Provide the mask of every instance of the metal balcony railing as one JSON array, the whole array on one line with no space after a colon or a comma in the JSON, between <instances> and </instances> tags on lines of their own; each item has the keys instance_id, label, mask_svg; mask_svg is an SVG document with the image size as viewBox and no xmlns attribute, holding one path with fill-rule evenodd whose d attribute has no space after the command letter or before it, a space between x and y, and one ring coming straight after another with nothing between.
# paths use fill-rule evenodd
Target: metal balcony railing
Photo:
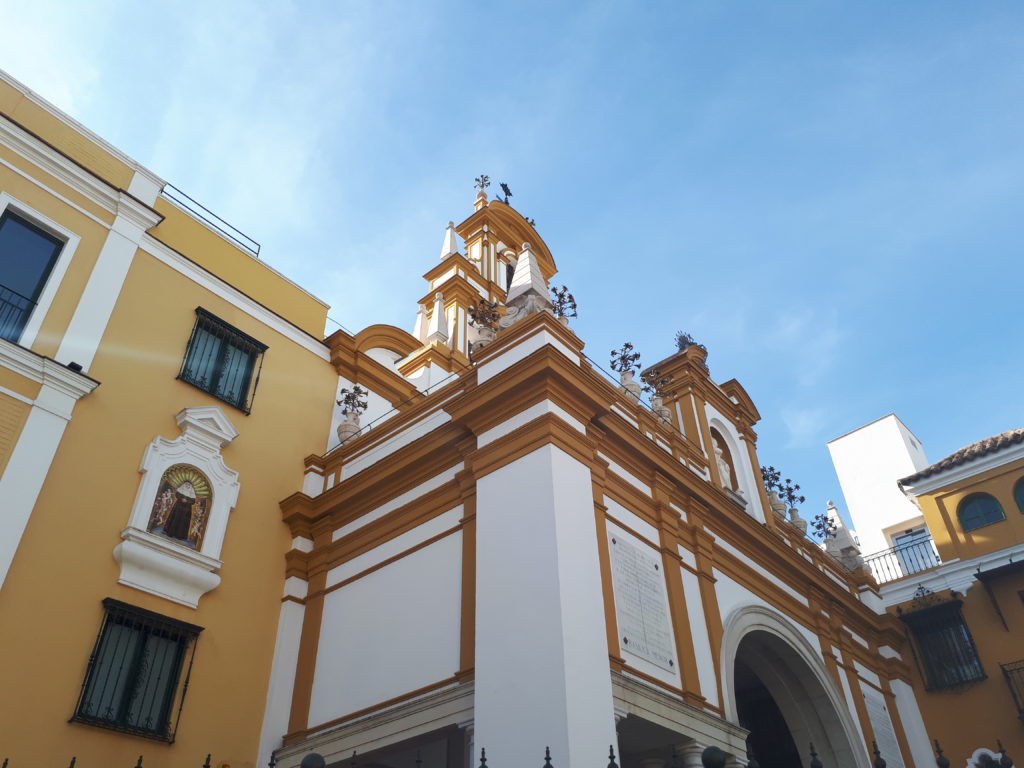
<instances>
[{"instance_id":1,"label":"metal balcony railing","mask_svg":"<svg viewBox=\"0 0 1024 768\"><path fill-rule=\"evenodd\" d=\"M889 582L932 568L941 562L933 540L929 537L881 551L864 557L865 562L870 569L877 583L881 584Z\"/></svg>"},{"instance_id":2,"label":"metal balcony railing","mask_svg":"<svg viewBox=\"0 0 1024 768\"><path fill-rule=\"evenodd\" d=\"M35 305L32 300L0 284L0 338L13 342L17 341Z\"/></svg>"},{"instance_id":3,"label":"metal balcony railing","mask_svg":"<svg viewBox=\"0 0 1024 768\"><path fill-rule=\"evenodd\" d=\"M1024 723L1024 659L1000 665L1018 710L1018 716Z\"/></svg>"}]
</instances>

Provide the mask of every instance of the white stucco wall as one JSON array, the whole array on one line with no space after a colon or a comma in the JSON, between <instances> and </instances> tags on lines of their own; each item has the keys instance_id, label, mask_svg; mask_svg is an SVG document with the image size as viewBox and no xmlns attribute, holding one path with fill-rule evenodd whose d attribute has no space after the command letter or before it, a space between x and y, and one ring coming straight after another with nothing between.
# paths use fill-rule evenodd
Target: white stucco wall
<instances>
[{"instance_id":1,"label":"white stucco wall","mask_svg":"<svg viewBox=\"0 0 1024 768\"><path fill-rule=\"evenodd\" d=\"M920 511L899 489L896 481L928 466L922 445L893 413L884 417L829 442L828 446L850 515L864 554L871 554L892 547L881 532L883 528L920 516Z\"/></svg>"},{"instance_id":2,"label":"white stucco wall","mask_svg":"<svg viewBox=\"0 0 1024 768\"><path fill-rule=\"evenodd\" d=\"M458 670L461 608L461 533L451 534L326 595L308 720L313 726L448 678Z\"/></svg>"},{"instance_id":3,"label":"white stucco wall","mask_svg":"<svg viewBox=\"0 0 1024 768\"><path fill-rule=\"evenodd\" d=\"M549 444L480 479L477 486L477 561L475 703L475 747L486 748L490 759L503 765L526 764L536 760L537 744L548 745L560 765L606 765L608 745L616 740L591 478L588 468Z\"/></svg>"}]
</instances>

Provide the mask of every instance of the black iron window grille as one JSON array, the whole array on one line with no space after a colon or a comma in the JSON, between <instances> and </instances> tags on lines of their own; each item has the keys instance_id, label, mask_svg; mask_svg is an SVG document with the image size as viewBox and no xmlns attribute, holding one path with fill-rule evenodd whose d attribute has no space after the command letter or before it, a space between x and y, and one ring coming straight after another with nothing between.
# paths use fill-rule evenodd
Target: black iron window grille
<instances>
[{"instance_id":1,"label":"black iron window grille","mask_svg":"<svg viewBox=\"0 0 1024 768\"><path fill-rule=\"evenodd\" d=\"M123 603L107 597L103 602L105 616L90 658L72 722L80 722L173 743L188 686L198 636L202 628Z\"/></svg>"},{"instance_id":2,"label":"black iron window grille","mask_svg":"<svg viewBox=\"0 0 1024 768\"><path fill-rule=\"evenodd\" d=\"M1018 717L1024 723L1024 659L1000 665L1018 711Z\"/></svg>"},{"instance_id":3,"label":"black iron window grille","mask_svg":"<svg viewBox=\"0 0 1024 768\"><path fill-rule=\"evenodd\" d=\"M972 637L962 615L960 600L951 600L900 615L901 619L906 623L913 637L926 680L926 689L939 690L979 680L986 678Z\"/></svg>"},{"instance_id":4,"label":"black iron window grille","mask_svg":"<svg viewBox=\"0 0 1024 768\"><path fill-rule=\"evenodd\" d=\"M15 342L19 340L64 244L61 240L55 237L29 221L8 210L0 214L0 338Z\"/></svg>"},{"instance_id":5,"label":"black iron window grille","mask_svg":"<svg viewBox=\"0 0 1024 768\"><path fill-rule=\"evenodd\" d=\"M201 307L196 307L196 320L178 378L249 414L253 398L259 379L264 354L267 346L221 320Z\"/></svg>"}]
</instances>

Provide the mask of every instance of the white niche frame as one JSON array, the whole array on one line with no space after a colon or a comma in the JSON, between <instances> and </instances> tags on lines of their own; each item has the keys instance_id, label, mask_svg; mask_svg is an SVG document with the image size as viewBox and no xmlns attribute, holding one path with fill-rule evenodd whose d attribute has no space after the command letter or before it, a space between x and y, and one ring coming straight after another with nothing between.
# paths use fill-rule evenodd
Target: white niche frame
<instances>
[{"instance_id":1,"label":"white niche frame","mask_svg":"<svg viewBox=\"0 0 1024 768\"><path fill-rule=\"evenodd\" d=\"M220 556L230 513L236 503L239 490L238 472L225 466L220 450L240 434L217 406L185 408L174 416L183 433L172 441L158 436L146 447L139 471L142 476L127 527L121 533L121 541L112 552L120 567L119 583L196 609L202 595L219 586L221 579L217 572L222 565ZM196 551L162 535L150 533L147 528L161 478L166 470L177 463L196 466L210 480L213 498L201 549Z\"/></svg>"}]
</instances>

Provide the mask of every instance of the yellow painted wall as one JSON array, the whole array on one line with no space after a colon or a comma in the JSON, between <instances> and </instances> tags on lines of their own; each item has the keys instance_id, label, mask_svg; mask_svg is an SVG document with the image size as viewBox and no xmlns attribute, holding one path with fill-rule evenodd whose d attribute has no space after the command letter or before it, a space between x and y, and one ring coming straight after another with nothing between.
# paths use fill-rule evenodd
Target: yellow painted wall
<instances>
[{"instance_id":1,"label":"yellow painted wall","mask_svg":"<svg viewBox=\"0 0 1024 768\"><path fill-rule=\"evenodd\" d=\"M41 763L64 766L73 754L82 766L133 765L141 753L147 768L199 766L209 751L215 764L246 768L255 762L283 585L283 555L290 547L289 531L282 522L278 502L301 487L303 455L324 449L337 377L329 363L284 338L155 259L140 253L135 259L90 372L102 385L78 403L0 595L0 615L20 618L6 623L0 665L0 710L4 753L14 765ZM241 435L222 452L227 465L240 473L240 494L229 523L222 553L221 585L201 598L198 611L118 584L118 566L111 554L129 517L140 480L138 469L144 450L156 435L174 439L180 434L173 415L184 407L218 405ZM176 743L171 745L70 722L103 613L100 601L107 596L203 627ZM269 346L250 416L177 379L198 304Z\"/></svg>"},{"instance_id":2,"label":"yellow painted wall","mask_svg":"<svg viewBox=\"0 0 1024 768\"><path fill-rule=\"evenodd\" d=\"M1024 541L1024 515L1014 501L1013 486L1024 474L1024 462L1015 462L1010 465L994 469L935 492L919 496L918 501L941 557L944 562L957 558L966 559L989 553ZM957 517L957 507L965 497L976 492L984 492L993 495L1002 506L1006 519L966 532L962 530Z\"/></svg>"},{"instance_id":3,"label":"yellow painted wall","mask_svg":"<svg viewBox=\"0 0 1024 768\"><path fill-rule=\"evenodd\" d=\"M0 111L95 174L109 181L115 188L128 189L134 171L123 161L85 135L80 130L55 116L31 97L0 77Z\"/></svg>"},{"instance_id":4,"label":"yellow painted wall","mask_svg":"<svg viewBox=\"0 0 1024 768\"><path fill-rule=\"evenodd\" d=\"M323 338L326 322L327 306L299 287L283 278L254 257L234 246L200 222L185 214L174 204L161 198L156 201L155 209L166 218L151 231L152 235L255 300L317 338Z\"/></svg>"},{"instance_id":5,"label":"yellow painted wall","mask_svg":"<svg viewBox=\"0 0 1024 768\"><path fill-rule=\"evenodd\" d=\"M920 667L914 664L914 686L928 733L938 739L953 765L963 765L969 755L979 747L995 748L995 739L1001 739L1012 757L1024 754L1024 732L1000 664L1024 659L1024 602L1020 594L1024 589L1024 572L998 579L993 585L993 592L1006 620L1008 629L1004 628L983 585L975 582L963 597L963 616L974 640L986 679L956 687L930 692L926 691Z\"/></svg>"},{"instance_id":6,"label":"yellow painted wall","mask_svg":"<svg viewBox=\"0 0 1024 768\"><path fill-rule=\"evenodd\" d=\"M29 405L0 392L0 475L2 475L19 436L30 409Z\"/></svg>"}]
</instances>

